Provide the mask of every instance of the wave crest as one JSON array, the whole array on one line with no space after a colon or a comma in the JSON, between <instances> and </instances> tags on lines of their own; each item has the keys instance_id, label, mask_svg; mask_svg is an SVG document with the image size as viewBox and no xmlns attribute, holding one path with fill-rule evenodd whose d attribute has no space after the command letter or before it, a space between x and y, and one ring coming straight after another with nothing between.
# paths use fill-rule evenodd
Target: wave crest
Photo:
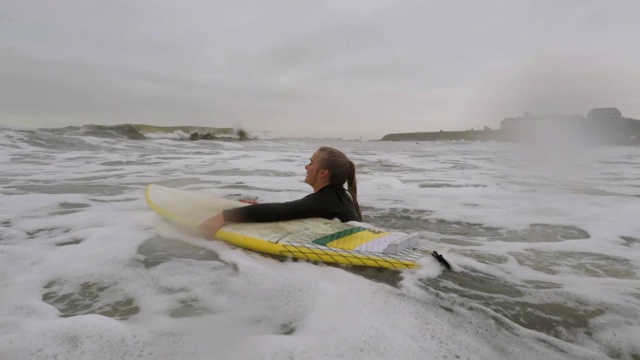
<instances>
[{"instance_id":1,"label":"wave crest","mask_svg":"<svg viewBox=\"0 0 640 360\"><path fill-rule=\"evenodd\" d=\"M99 125L91 125L72 126L50 129L41 129L59 135L91 136L105 138L123 138L135 140L154 139L202 140L249 140L259 138L242 129L189 126L158 126L139 124Z\"/></svg>"}]
</instances>

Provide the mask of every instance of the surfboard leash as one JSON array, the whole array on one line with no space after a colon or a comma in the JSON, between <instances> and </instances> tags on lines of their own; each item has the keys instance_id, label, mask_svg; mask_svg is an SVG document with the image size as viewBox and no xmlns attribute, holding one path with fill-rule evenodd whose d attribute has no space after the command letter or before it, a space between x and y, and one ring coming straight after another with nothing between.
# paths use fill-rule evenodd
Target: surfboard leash
<instances>
[{"instance_id":1,"label":"surfboard leash","mask_svg":"<svg viewBox=\"0 0 640 360\"><path fill-rule=\"evenodd\" d=\"M438 262L446 268L446 269L451 270L451 266L448 262L441 254L434 250L431 254Z\"/></svg>"}]
</instances>

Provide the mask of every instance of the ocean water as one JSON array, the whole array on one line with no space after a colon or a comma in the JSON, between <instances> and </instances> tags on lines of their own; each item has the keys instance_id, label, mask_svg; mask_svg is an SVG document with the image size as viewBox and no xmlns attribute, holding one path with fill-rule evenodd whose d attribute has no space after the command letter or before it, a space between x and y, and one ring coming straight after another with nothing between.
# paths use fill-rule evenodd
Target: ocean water
<instances>
[{"instance_id":1,"label":"ocean water","mask_svg":"<svg viewBox=\"0 0 640 360\"><path fill-rule=\"evenodd\" d=\"M1 127L0 132L0 356L1 360L36 359L640 359L640 147L581 147L577 144L536 145L460 142L391 142L306 139L272 139L245 141L190 141L171 135L132 140L117 132L30 130ZM323 265L264 256L214 241L210 242L179 232L149 210L144 200L145 185L153 183L233 198L254 198L261 202L284 201L300 198L312 190L303 182L306 162L318 146L335 146L348 154L357 165L359 198L366 222L389 229L416 233L449 249L445 255L454 268L449 272L431 259L423 259L420 269L399 271Z\"/></svg>"}]
</instances>

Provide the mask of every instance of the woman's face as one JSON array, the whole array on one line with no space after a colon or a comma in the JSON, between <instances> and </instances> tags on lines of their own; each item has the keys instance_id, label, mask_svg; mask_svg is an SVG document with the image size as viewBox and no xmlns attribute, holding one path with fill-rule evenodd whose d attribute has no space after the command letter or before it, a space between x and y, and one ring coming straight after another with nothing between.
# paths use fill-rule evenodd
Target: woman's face
<instances>
[{"instance_id":1,"label":"woman's face","mask_svg":"<svg viewBox=\"0 0 640 360\"><path fill-rule=\"evenodd\" d=\"M306 175L305 182L306 183L315 188L315 184L316 185L320 177L320 156L317 150L312 156L309 163L305 167L306 171Z\"/></svg>"}]
</instances>

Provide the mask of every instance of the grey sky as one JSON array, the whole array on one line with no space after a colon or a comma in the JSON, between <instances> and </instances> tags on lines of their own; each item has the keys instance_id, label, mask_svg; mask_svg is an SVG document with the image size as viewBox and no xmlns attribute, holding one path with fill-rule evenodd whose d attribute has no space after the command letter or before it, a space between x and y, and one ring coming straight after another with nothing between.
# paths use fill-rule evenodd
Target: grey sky
<instances>
[{"instance_id":1,"label":"grey sky","mask_svg":"<svg viewBox=\"0 0 640 360\"><path fill-rule=\"evenodd\" d=\"M365 0L305 1L301 0L239 1L194 0L190 1L0 0L0 123L8 125L45 126L134 123L177 125L231 126L286 135L379 138L387 133L498 127L500 120L529 111L541 115L562 113L585 114L593 107L616 106L628 117L640 118L640 1L628 0L571 0L399 1Z\"/></svg>"}]
</instances>

